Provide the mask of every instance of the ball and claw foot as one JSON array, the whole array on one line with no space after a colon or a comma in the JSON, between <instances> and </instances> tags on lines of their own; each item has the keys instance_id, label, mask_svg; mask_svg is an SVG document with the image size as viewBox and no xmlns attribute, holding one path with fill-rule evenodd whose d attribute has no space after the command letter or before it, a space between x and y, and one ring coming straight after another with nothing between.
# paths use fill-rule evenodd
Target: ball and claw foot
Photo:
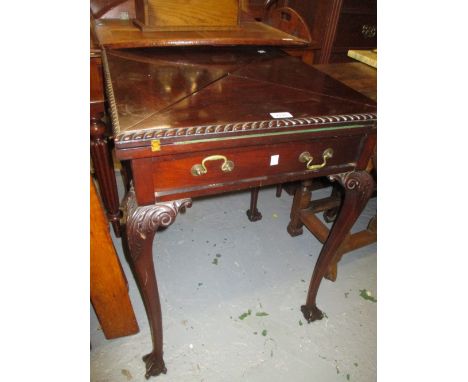
<instances>
[{"instance_id":1,"label":"ball and claw foot","mask_svg":"<svg viewBox=\"0 0 468 382\"><path fill-rule=\"evenodd\" d=\"M330 223L334 222L337 216L338 212L338 208L333 208L323 212L323 217L325 221L325 222Z\"/></svg>"},{"instance_id":2,"label":"ball and claw foot","mask_svg":"<svg viewBox=\"0 0 468 382\"><path fill-rule=\"evenodd\" d=\"M321 310L315 306L309 307L307 305L303 305L301 306L301 310L302 312L304 317L307 321L309 323L316 320L321 320L324 316Z\"/></svg>"},{"instance_id":3,"label":"ball and claw foot","mask_svg":"<svg viewBox=\"0 0 468 382\"><path fill-rule=\"evenodd\" d=\"M303 228L297 228L293 227L289 224L287 227L287 231L291 237L293 237L298 236L303 234Z\"/></svg>"},{"instance_id":4,"label":"ball and claw foot","mask_svg":"<svg viewBox=\"0 0 468 382\"><path fill-rule=\"evenodd\" d=\"M262 219L262 214L257 210L259 209L254 209L253 214L250 209L246 211L246 212L248 219L252 222L258 221Z\"/></svg>"},{"instance_id":5,"label":"ball and claw foot","mask_svg":"<svg viewBox=\"0 0 468 382\"><path fill-rule=\"evenodd\" d=\"M145 362L146 366L146 371L145 378L148 379L152 376L156 376L162 373L162 374L166 374L167 372L163 359L161 357L157 357L154 353L149 353L143 357L143 361Z\"/></svg>"}]
</instances>

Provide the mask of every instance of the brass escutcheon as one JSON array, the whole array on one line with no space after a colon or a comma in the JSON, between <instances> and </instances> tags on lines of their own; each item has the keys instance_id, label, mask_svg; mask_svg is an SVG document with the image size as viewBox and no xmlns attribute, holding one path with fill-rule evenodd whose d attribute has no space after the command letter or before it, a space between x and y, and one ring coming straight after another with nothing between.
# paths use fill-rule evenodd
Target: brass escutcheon
<instances>
[{"instance_id":1,"label":"brass escutcheon","mask_svg":"<svg viewBox=\"0 0 468 382\"><path fill-rule=\"evenodd\" d=\"M320 169L326 166L327 160L333 157L334 152L332 148L327 148L323 153L322 155L323 161L321 164L312 165L313 157L307 151L300 154L299 159L300 163L306 163L306 166L307 170L315 170Z\"/></svg>"},{"instance_id":2,"label":"brass escutcheon","mask_svg":"<svg viewBox=\"0 0 468 382\"><path fill-rule=\"evenodd\" d=\"M362 25L361 34L366 38L372 38L376 36L377 30L376 26L374 25Z\"/></svg>"},{"instance_id":3,"label":"brass escutcheon","mask_svg":"<svg viewBox=\"0 0 468 382\"><path fill-rule=\"evenodd\" d=\"M195 164L191 169L191 174L194 176L198 176L206 174L208 171L205 165L206 162L209 161L219 160L223 160L223 164L221 166L221 170L224 172L231 172L234 168L234 162L230 160L227 159L226 156L220 155L214 155L204 158L201 164Z\"/></svg>"}]
</instances>

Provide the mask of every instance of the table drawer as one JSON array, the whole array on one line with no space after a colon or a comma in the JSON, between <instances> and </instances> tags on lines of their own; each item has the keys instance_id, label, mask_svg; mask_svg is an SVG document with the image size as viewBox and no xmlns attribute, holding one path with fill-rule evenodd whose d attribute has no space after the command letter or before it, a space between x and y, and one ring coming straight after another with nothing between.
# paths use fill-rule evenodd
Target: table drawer
<instances>
[{"instance_id":1,"label":"table drawer","mask_svg":"<svg viewBox=\"0 0 468 382\"><path fill-rule=\"evenodd\" d=\"M171 156L154 158L152 167L154 188L157 199L172 194L179 194L190 191L208 189L221 189L225 186L233 189L232 185L258 182L264 184L269 182L262 182L272 178L285 177L280 181L286 181L286 178L309 173L325 173L333 168L336 173L336 166L353 166L357 159L360 149L362 136L354 136L277 144L269 146L255 146L246 148L226 149L189 154L184 157L175 159ZM305 153L309 153L312 160Z\"/></svg>"},{"instance_id":2,"label":"table drawer","mask_svg":"<svg viewBox=\"0 0 468 382\"><path fill-rule=\"evenodd\" d=\"M342 13L339 20L334 45L335 48L342 47L368 47L373 48L377 46L377 22L375 14L352 14Z\"/></svg>"}]
</instances>

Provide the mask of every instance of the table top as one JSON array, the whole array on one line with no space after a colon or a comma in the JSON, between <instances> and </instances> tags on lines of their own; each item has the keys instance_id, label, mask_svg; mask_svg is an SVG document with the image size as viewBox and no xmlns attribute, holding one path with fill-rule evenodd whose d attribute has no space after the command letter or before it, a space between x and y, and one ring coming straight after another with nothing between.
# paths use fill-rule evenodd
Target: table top
<instances>
[{"instance_id":1,"label":"table top","mask_svg":"<svg viewBox=\"0 0 468 382\"><path fill-rule=\"evenodd\" d=\"M376 103L370 99L319 71L286 54L277 48L241 47L174 47L170 48L123 49L106 51L103 58L109 99L117 149L150 145L151 139L186 140L253 133L268 130L279 133L307 126L318 129L329 128L340 128L351 123L376 124Z\"/></svg>"},{"instance_id":2,"label":"table top","mask_svg":"<svg viewBox=\"0 0 468 382\"><path fill-rule=\"evenodd\" d=\"M101 19L94 22L94 30L101 45L108 48L125 48L165 46L191 46L196 45L209 46L258 45L283 46L318 46L317 41L308 41L277 29L264 23L253 21L243 21L238 27L232 28L192 31L177 30L159 31L143 31L135 25L132 20Z\"/></svg>"},{"instance_id":3,"label":"table top","mask_svg":"<svg viewBox=\"0 0 468 382\"><path fill-rule=\"evenodd\" d=\"M377 101L377 70L374 68L360 62L350 62L346 63L324 64L314 65L315 68L321 71L361 93L375 101Z\"/></svg>"}]
</instances>

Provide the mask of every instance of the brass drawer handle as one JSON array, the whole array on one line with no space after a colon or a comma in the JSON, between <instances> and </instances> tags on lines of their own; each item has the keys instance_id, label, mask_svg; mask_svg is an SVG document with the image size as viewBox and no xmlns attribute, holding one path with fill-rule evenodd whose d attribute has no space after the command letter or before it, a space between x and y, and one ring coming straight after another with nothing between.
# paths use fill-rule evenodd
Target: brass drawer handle
<instances>
[{"instance_id":1,"label":"brass drawer handle","mask_svg":"<svg viewBox=\"0 0 468 382\"><path fill-rule=\"evenodd\" d=\"M332 148L328 148L322 153L323 163L314 165L311 164L312 160L313 162L313 158L308 151L304 152L299 156L299 161L302 163L306 163L306 166L307 170L316 170L322 168L326 166L327 160L333 157L334 152Z\"/></svg>"},{"instance_id":2,"label":"brass drawer handle","mask_svg":"<svg viewBox=\"0 0 468 382\"><path fill-rule=\"evenodd\" d=\"M361 34L366 38L372 38L376 36L377 30L376 26L374 25L362 25Z\"/></svg>"},{"instance_id":3,"label":"brass drawer handle","mask_svg":"<svg viewBox=\"0 0 468 382\"><path fill-rule=\"evenodd\" d=\"M231 172L234 168L234 162L231 161L226 158L226 156L220 155L214 155L204 158L201 164L195 164L191 169L191 174L194 176L198 176L206 174L208 171L205 165L206 162L209 161L219 160L223 160L223 164L221 166L221 170L224 172Z\"/></svg>"}]
</instances>

